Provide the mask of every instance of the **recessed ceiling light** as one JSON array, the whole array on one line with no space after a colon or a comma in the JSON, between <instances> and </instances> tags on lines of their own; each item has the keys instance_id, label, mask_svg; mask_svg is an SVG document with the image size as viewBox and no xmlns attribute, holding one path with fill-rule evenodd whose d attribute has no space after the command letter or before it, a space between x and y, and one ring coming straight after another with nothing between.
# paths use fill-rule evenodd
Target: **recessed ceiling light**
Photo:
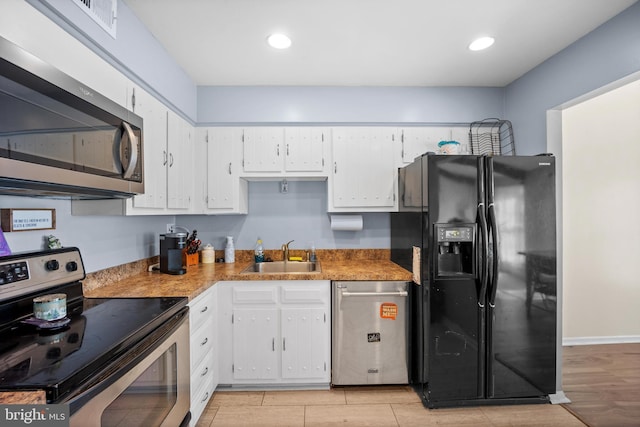
<instances>
[{"instance_id":1,"label":"recessed ceiling light","mask_svg":"<svg viewBox=\"0 0 640 427\"><path fill-rule=\"evenodd\" d=\"M268 44L272 47L278 49L285 49L290 47L292 42L290 38L283 34L271 34L267 39Z\"/></svg>"},{"instance_id":2,"label":"recessed ceiling light","mask_svg":"<svg viewBox=\"0 0 640 427\"><path fill-rule=\"evenodd\" d=\"M494 38L490 37L482 37L475 40L470 44L468 48L473 51L476 51L483 50L489 47L494 44L495 40Z\"/></svg>"}]
</instances>

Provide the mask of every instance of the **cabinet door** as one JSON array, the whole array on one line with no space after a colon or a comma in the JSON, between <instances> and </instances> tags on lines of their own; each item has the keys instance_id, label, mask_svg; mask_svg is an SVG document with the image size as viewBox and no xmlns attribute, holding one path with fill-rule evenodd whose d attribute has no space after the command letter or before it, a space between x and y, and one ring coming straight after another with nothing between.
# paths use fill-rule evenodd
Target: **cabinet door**
<instances>
[{"instance_id":1,"label":"cabinet door","mask_svg":"<svg viewBox=\"0 0 640 427\"><path fill-rule=\"evenodd\" d=\"M243 168L244 172L281 172L283 168L283 163L282 156L284 149L284 129L280 127L256 127L252 128L245 128L243 132Z\"/></svg>"},{"instance_id":2,"label":"cabinet door","mask_svg":"<svg viewBox=\"0 0 640 427\"><path fill-rule=\"evenodd\" d=\"M458 141L461 145L461 154L467 154L468 146L468 127L464 126L449 127L433 126L428 127L415 127L402 129L401 139L402 145L402 163L407 164L413 162L415 158L427 152L433 152L438 153L440 148L438 146L438 142L451 140Z\"/></svg>"},{"instance_id":3,"label":"cabinet door","mask_svg":"<svg viewBox=\"0 0 640 427\"><path fill-rule=\"evenodd\" d=\"M278 379L279 342L278 333L278 308L233 308L233 377L238 380L255 379Z\"/></svg>"},{"instance_id":4,"label":"cabinet door","mask_svg":"<svg viewBox=\"0 0 640 427\"><path fill-rule=\"evenodd\" d=\"M282 378L321 378L327 375L327 348L329 341L327 323L327 311L323 308L283 308L281 312L282 358Z\"/></svg>"},{"instance_id":5,"label":"cabinet door","mask_svg":"<svg viewBox=\"0 0 640 427\"><path fill-rule=\"evenodd\" d=\"M388 128L372 127L368 128L340 128L334 129L332 144L333 162L332 180L331 184L332 194L331 207L336 208L379 208L392 210L395 204L396 172L394 156L394 137L393 130Z\"/></svg>"},{"instance_id":6,"label":"cabinet door","mask_svg":"<svg viewBox=\"0 0 640 427\"><path fill-rule=\"evenodd\" d=\"M167 116L167 109L162 103L139 88L136 92L136 101L135 112L143 118L144 143L144 177L145 193L133 198L133 208L145 208L162 209L166 208L167 180Z\"/></svg>"},{"instance_id":7,"label":"cabinet door","mask_svg":"<svg viewBox=\"0 0 640 427\"><path fill-rule=\"evenodd\" d=\"M192 159L193 155L192 134L192 128L187 122L172 111L169 111L167 122L167 150L168 154L167 185L167 207L172 209L189 210L193 187L193 176Z\"/></svg>"},{"instance_id":8,"label":"cabinet door","mask_svg":"<svg viewBox=\"0 0 640 427\"><path fill-rule=\"evenodd\" d=\"M414 128L404 128L401 135L402 149L402 160L404 164L413 162L415 158L427 152L438 152L438 142L451 139L451 130L447 127L416 127Z\"/></svg>"},{"instance_id":9,"label":"cabinet door","mask_svg":"<svg viewBox=\"0 0 640 427\"><path fill-rule=\"evenodd\" d=\"M298 127L287 127L285 130L285 170L288 172L322 172L324 169L324 153L323 149L325 137L325 131L320 128Z\"/></svg>"},{"instance_id":10,"label":"cabinet door","mask_svg":"<svg viewBox=\"0 0 640 427\"><path fill-rule=\"evenodd\" d=\"M461 145L461 154L471 154L470 140L469 133L469 126L465 126L463 127L453 127L451 130L451 140L458 141Z\"/></svg>"},{"instance_id":11,"label":"cabinet door","mask_svg":"<svg viewBox=\"0 0 640 427\"><path fill-rule=\"evenodd\" d=\"M248 202L247 197L247 182L239 178L239 164L242 133L242 128L232 128L214 127L207 129L207 166L206 170L207 176L207 208L224 213L247 213Z\"/></svg>"}]
</instances>

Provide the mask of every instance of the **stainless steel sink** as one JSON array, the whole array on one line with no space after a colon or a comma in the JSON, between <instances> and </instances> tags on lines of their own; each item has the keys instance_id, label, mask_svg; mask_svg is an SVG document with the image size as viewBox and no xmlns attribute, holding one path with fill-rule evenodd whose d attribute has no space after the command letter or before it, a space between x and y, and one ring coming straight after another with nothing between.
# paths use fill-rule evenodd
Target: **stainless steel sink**
<instances>
[{"instance_id":1,"label":"stainless steel sink","mask_svg":"<svg viewBox=\"0 0 640 427\"><path fill-rule=\"evenodd\" d=\"M278 273L321 273L321 267L319 262L289 261L288 262L282 261L275 261L273 262L269 262L255 263L250 265L242 271L242 274Z\"/></svg>"}]
</instances>

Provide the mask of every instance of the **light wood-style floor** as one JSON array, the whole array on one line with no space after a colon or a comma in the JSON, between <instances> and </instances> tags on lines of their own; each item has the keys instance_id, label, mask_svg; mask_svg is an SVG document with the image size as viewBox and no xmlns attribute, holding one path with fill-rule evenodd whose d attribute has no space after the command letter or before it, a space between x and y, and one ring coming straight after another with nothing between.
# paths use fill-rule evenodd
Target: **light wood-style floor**
<instances>
[{"instance_id":1,"label":"light wood-style floor","mask_svg":"<svg viewBox=\"0 0 640 427\"><path fill-rule=\"evenodd\" d=\"M573 403L560 405L529 405L461 408L428 410L423 406L415 392L409 386L349 387L318 391L230 391L216 392L199 420L197 427L222 426L333 426L339 424L345 426L467 426L482 427L517 426L578 427L586 425L594 427L640 426L640 344L564 347L563 376L564 391Z\"/></svg>"},{"instance_id":2,"label":"light wood-style floor","mask_svg":"<svg viewBox=\"0 0 640 427\"><path fill-rule=\"evenodd\" d=\"M640 427L640 344L612 344L608 345L574 346L563 348L563 388L566 395L573 403L562 405L592 427Z\"/></svg>"}]
</instances>

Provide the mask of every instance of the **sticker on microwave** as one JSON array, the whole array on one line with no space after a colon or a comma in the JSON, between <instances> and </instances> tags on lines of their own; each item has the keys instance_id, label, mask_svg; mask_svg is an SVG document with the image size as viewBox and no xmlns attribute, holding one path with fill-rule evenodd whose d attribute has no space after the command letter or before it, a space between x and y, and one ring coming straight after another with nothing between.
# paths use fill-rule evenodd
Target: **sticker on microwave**
<instances>
[{"instance_id":1,"label":"sticker on microwave","mask_svg":"<svg viewBox=\"0 0 640 427\"><path fill-rule=\"evenodd\" d=\"M388 319L395 320L397 316L398 312L398 309L397 304L393 303L382 303L380 307L380 317L383 319Z\"/></svg>"},{"instance_id":2,"label":"sticker on microwave","mask_svg":"<svg viewBox=\"0 0 640 427\"><path fill-rule=\"evenodd\" d=\"M368 333L367 336L367 340L369 343L380 342L381 338L380 339L380 334L379 332L377 333Z\"/></svg>"}]
</instances>

